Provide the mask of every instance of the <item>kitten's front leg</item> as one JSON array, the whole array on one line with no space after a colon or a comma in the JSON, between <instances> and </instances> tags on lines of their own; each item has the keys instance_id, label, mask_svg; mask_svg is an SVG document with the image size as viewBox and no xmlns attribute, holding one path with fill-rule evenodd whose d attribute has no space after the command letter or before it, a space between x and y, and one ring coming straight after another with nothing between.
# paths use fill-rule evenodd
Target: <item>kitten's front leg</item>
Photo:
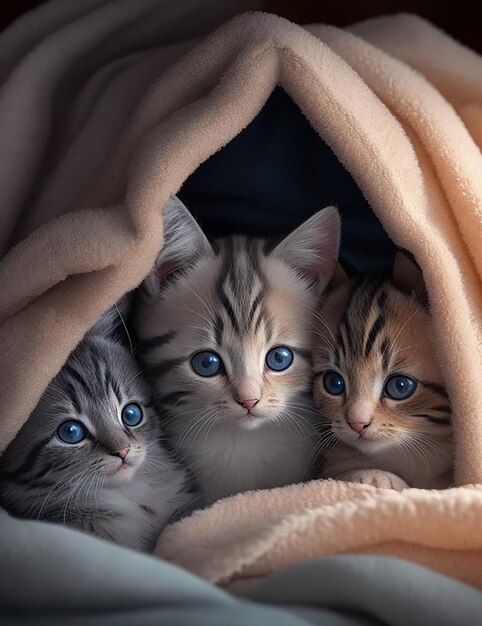
<instances>
[{"instance_id":1,"label":"kitten's front leg","mask_svg":"<svg viewBox=\"0 0 482 626\"><path fill-rule=\"evenodd\" d=\"M337 476L336 479L348 482L353 482L371 485L379 488L392 489L400 491L410 486L401 478L395 474L387 471L375 469L360 469L345 472Z\"/></svg>"}]
</instances>

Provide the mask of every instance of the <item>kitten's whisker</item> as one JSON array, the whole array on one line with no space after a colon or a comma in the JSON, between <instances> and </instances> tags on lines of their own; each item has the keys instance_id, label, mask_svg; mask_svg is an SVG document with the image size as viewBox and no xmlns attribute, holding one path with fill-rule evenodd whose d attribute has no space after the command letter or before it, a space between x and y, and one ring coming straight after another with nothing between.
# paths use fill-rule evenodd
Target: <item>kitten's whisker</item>
<instances>
[{"instance_id":1,"label":"kitten's whisker","mask_svg":"<svg viewBox=\"0 0 482 626\"><path fill-rule=\"evenodd\" d=\"M327 322L323 317L317 310L311 307L315 318L315 319L320 322L323 326L328 332L330 336L333 343L332 345L336 345L337 343L336 339L333 332L329 326Z\"/></svg>"},{"instance_id":2,"label":"kitten's whisker","mask_svg":"<svg viewBox=\"0 0 482 626\"><path fill-rule=\"evenodd\" d=\"M298 422L299 426L303 431L305 435L312 437L317 431L313 422L302 415L299 414L296 410L292 412L285 408L285 413L289 415L294 421Z\"/></svg>"},{"instance_id":3,"label":"kitten's whisker","mask_svg":"<svg viewBox=\"0 0 482 626\"><path fill-rule=\"evenodd\" d=\"M167 424L174 420L178 419L187 415L191 415L191 414L195 413L199 414L200 411L206 410L206 408L201 409L197 407L184 411L180 412L177 412L168 419L166 420L163 419L162 422L163 424Z\"/></svg>"},{"instance_id":4,"label":"kitten's whisker","mask_svg":"<svg viewBox=\"0 0 482 626\"><path fill-rule=\"evenodd\" d=\"M303 427L298 420L296 416L285 409L280 415L279 413L279 419L285 423L290 430L302 440L310 438L310 434L307 431L303 430ZM313 428L313 433L315 432Z\"/></svg>"},{"instance_id":5,"label":"kitten's whisker","mask_svg":"<svg viewBox=\"0 0 482 626\"><path fill-rule=\"evenodd\" d=\"M127 381L126 380L125 386L127 386L134 380L140 376L148 369L154 366L152 365L145 367L138 372Z\"/></svg>"},{"instance_id":6,"label":"kitten's whisker","mask_svg":"<svg viewBox=\"0 0 482 626\"><path fill-rule=\"evenodd\" d=\"M92 473L90 482L86 484L85 493L83 500L85 500L85 504L89 503L90 492L93 488L95 483L97 482L99 477L98 473ZM92 499L96 508L98 515L99 513L99 507L95 497L95 490L94 490ZM77 508L80 512L81 508L80 507L80 502L77 502Z\"/></svg>"},{"instance_id":7,"label":"kitten's whisker","mask_svg":"<svg viewBox=\"0 0 482 626\"><path fill-rule=\"evenodd\" d=\"M411 435L412 439L418 441L427 448L427 451L431 451L435 454L445 452L441 446L437 445L435 441L427 435L420 432L416 432Z\"/></svg>"},{"instance_id":8,"label":"kitten's whisker","mask_svg":"<svg viewBox=\"0 0 482 626\"><path fill-rule=\"evenodd\" d=\"M189 424L186 428L181 434L181 436L177 443L177 447L181 448L184 442L190 434L193 436L193 441L190 447L199 433L198 425L201 425L201 430L203 424L206 417L211 415L212 408L209 407L204 410L195 418L193 422Z\"/></svg>"},{"instance_id":9,"label":"kitten's whisker","mask_svg":"<svg viewBox=\"0 0 482 626\"><path fill-rule=\"evenodd\" d=\"M36 519L40 519L44 509L50 499L54 495L55 491L61 489L69 484L76 479L79 474L75 474L72 478L67 481L65 481L63 477L56 482L49 490L46 496L40 505L37 515ZM82 460L72 465L69 469L74 470L78 467L84 466L85 462Z\"/></svg>"},{"instance_id":10,"label":"kitten's whisker","mask_svg":"<svg viewBox=\"0 0 482 626\"><path fill-rule=\"evenodd\" d=\"M199 300L203 305L208 314L211 316L211 321L214 321L216 317L214 311L208 306L204 300L190 285L186 282L185 287L191 291Z\"/></svg>"},{"instance_id":11,"label":"kitten's whisker","mask_svg":"<svg viewBox=\"0 0 482 626\"><path fill-rule=\"evenodd\" d=\"M324 453L325 457L336 445L339 441L338 437L330 427L330 430L322 434L316 443L312 452L308 460L307 468L314 462L317 457L321 457Z\"/></svg>"},{"instance_id":12,"label":"kitten's whisker","mask_svg":"<svg viewBox=\"0 0 482 626\"><path fill-rule=\"evenodd\" d=\"M326 336L321 330L318 326L309 320L303 320L312 327L316 335L320 337L328 346L334 353L335 351L336 341L332 341L331 338ZM332 336L333 336L331 332L330 330L331 337Z\"/></svg>"},{"instance_id":13,"label":"kitten's whisker","mask_svg":"<svg viewBox=\"0 0 482 626\"><path fill-rule=\"evenodd\" d=\"M400 335L403 331L407 325L415 315L418 311L414 311L407 319L398 331L395 337L392 342L393 345L397 345L397 341Z\"/></svg>"},{"instance_id":14,"label":"kitten's whisker","mask_svg":"<svg viewBox=\"0 0 482 626\"><path fill-rule=\"evenodd\" d=\"M101 483L103 487L103 485L105 478L102 473L100 470L97 474L97 480L95 481L94 498L95 505L96 507L97 515L100 515L99 498L99 493L101 490Z\"/></svg>"},{"instance_id":15,"label":"kitten's whisker","mask_svg":"<svg viewBox=\"0 0 482 626\"><path fill-rule=\"evenodd\" d=\"M425 465L428 473L430 472L430 459L427 455L425 449L416 441L411 437L403 443L416 454L422 461Z\"/></svg>"},{"instance_id":16,"label":"kitten's whisker","mask_svg":"<svg viewBox=\"0 0 482 626\"><path fill-rule=\"evenodd\" d=\"M192 441L191 444L191 449L195 442L195 441L205 428L208 428L212 418L216 418L218 413L214 410L210 410L212 411L204 415L203 420L199 424L197 428L191 434Z\"/></svg>"},{"instance_id":17,"label":"kitten's whisker","mask_svg":"<svg viewBox=\"0 0 482 626\"><path fill-rule=\"evenodd\" d=\"M82 471L79 475L77 480L74 484L65 503L63 507L63 524L66 525L68 521L66 520L68 508L70 502L74 496L80 484L85 480L86 476L89 477L92 470L88 468Z\"/></svg>"},{"instance_id":18,"label":"kitten's whisker","mask_svg":"<svg viewBox=\"0 0 482 626\"><path fill-rule=\"evenodd\" d=\"M172 304L172 306L181 310L192 313L193 314L198 316L204 320L209 326L211 325L213 320L211 320L207 318L198 311L177 305Z\"/></svg>"},{"instance_id":19,"label":"kitten's whisker","mask_svg":"<svg viewBox=\"0 0 482 626\"><path fill-rule=\"evenodd\" d=\"M125 321L119 308L116 302L114 305L118 315L120 318L124 328L129 341L130 349L130 356L132 357L134 353L135 349Z\"/></svg>"},{"instance_id":20,"label":"kitten's whisker","mask_svg":"<svg viewBox=\"0 0 482 626\"><path fill-rule=\"evenodd\" d=\"M217 413L216 413L209 418L208 422L208 426L205 435L205 444L207 444L207 439L214 425L217 421Z\"/></svg>"}]
</instances>

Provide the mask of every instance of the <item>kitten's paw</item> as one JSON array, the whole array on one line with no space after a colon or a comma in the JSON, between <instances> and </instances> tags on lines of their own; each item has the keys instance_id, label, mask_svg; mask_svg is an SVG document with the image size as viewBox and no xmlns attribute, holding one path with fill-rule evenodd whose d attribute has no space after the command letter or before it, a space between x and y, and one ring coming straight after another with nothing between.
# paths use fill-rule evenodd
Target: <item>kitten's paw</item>
<instances>
[{"instance_id":1,"label":"kitten's paw","mask_svg":"<svg viewBox=\"0 0 482 626\"><path fill-rule=\"evenodd\" d=\"M339 480L371 485L375 487L389 489L400 491L409 487L409 485L400 477L393 473L381 470L373 469L362 469L346 472L336 477Z\"/></svg>"}]
</instances>

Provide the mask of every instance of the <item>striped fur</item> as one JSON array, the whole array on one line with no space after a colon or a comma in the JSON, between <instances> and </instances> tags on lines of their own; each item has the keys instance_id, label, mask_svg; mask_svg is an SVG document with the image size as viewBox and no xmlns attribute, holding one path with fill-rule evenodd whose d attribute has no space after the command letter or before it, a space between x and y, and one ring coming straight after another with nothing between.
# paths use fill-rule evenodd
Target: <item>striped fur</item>
<instances>
[{"instance_id":1,"label":"striped fur","mask_svg":"<svg viewBox=\"0 0 482 626\"><path fill-rule=\"evenodd\" d=\"M143 381L134 360L113 334L118 317L110 310L71 354L66 364L49 386L26 423L0 460L0 504L12 514L20 517L46 520L66 524L132 548L150 550L164 525L191 502L186 473L171 457L160 442L159 419L153 407L149 389ZM69 445L61 442L56 435L57 426L69 419L81 420L90 433L79 445ZM121 407L130 402L138 402L144 410L144 419L137 428L128 428L120 421ZM126 460L129 465L121 468L122 460L113 453L124 448L130 448Z\"/></svg>"},{"instance_id":2,"label":"striped fur","mask_svg":"<svg viewBox=\"0 0 482 626\"><path fill-rule=\"evenodd\" d=\"M328 281L334 268L338 245L339 223L337 212L332 209L319 213L277 246L268 246L266 241L237 236L209 243L185 207L175 200L164 210L165 243L156 268L141 287L135 322L139 338L140 358L155 389L157 401L168 413L165 425L176 449L188 462L197 477L204 497L210 501L248 489L269 488L303 480L308 475L315 434L313 426L317 419L311 401L311 372L312 314L320 292ZM192 355L201 350L214 350L224 362L224 372L209 379L197 375L190 363ZM282 373L269 370L264 361L269 350L280 345L289 347L294 353L293 365ZM258 399L251 411L241 405L246 399Z\"/></svg>"},{"instance_id":3,"label":"striped fur","mask_svg":"<svg viewBox=\"0 0 482 626\"><path fill-rule=\"evenodd\" d=\"M453 460L453 449L450 404L436 356L429 314L413 296L403 294L387 280L371 275L361 275L342 284L326 297L317 320L318 336L314 352L314 398L316 406L327 423L319 444L320 452L324 452L322 477L336 477L387 486L387 480L372 471L377 469L399 476L410 486L425 488L440 488L449 485ZM392 400L382 390L388 377L395 374L407 375L419 382L414 394L404 400ZM327 393L323 381L326 370L333 370L345 377L346 391L338 396ZM359 434L348 425L351 420L368 423Z\"/></svg>"}]
</instances>

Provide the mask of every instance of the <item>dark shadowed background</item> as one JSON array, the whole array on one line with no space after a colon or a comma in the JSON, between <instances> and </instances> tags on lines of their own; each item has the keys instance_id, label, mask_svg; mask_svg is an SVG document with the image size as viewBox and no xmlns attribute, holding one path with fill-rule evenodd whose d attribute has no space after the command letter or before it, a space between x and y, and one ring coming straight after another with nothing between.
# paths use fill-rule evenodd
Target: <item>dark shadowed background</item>
<instances>
[{"instance_id":1,"label":"dark shadowed background","mask_svg":"<svg viewBox=\"0 0 482 626\"><path fill-rule=\"evenodd\" d=\"M432 0L385 0L347 1L339 0L333 3L323 3L312 0L265 0L264 4L265 10L278 14L298 23L323 22L339 26L345 26L351 23L379 15L402 12L412 12L423 16L478 52L482 52L482 35L481 31L482 11L482 3L475 0L468 0L456 2L439 2ZM2 3L0 10L0 24L2 28L24 12L41 4L39 1L18 0L14 3Z\"/></svg>"}]
</instances>

